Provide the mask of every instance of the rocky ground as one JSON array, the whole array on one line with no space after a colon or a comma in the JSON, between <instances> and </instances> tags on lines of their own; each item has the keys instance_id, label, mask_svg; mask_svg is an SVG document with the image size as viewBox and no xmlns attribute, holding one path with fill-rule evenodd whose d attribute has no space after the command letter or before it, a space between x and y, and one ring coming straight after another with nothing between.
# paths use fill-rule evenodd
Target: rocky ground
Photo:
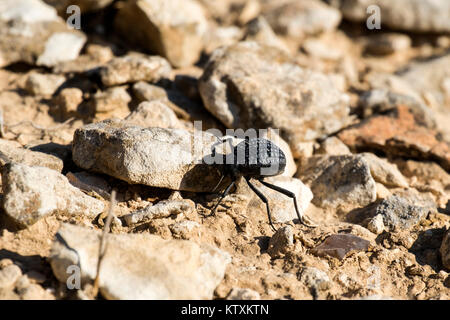
<instances>
[{"instance_id":1,"label":"rocky ground","mask_svg":"<svg viewBox=\"0 0 450 320\"><path fill-rule=\"evenodd\" d=\"M450 299L450 25L450 3L446 0L371 0L282 0L143 0L101 1L5 0L0 3L0 164L1 170L0 253L0 299L91 299L96 274L101 235L111 203L111 190L117 190L117 201L101 267L98 299ZM265 135L281 147L288 159L284 174L266 180L295 192L301 212L317 227L299 225L292 200L255 182L269 200L278 232L271 231L264 205L242 180L212 216L211 211L227 181L212 192L220 177L218 170L202 162L218 138L232 128L274 128ZM75 3L81 10L81 31L68 28L66 8ZM381 30L366 28L368 5L377 3L381 16Z\"/></svg>"}]
</instances>

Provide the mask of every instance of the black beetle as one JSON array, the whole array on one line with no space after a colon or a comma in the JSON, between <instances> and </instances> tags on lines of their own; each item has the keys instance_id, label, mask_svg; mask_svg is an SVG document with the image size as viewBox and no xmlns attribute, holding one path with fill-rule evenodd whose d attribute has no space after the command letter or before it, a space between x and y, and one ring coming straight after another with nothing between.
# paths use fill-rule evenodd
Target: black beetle
<instances>
[{"instance_id":1,"label":"black beetle","mask_svg":"<svg viewBox=\"0 0 450 320\"><path fill-rule=\"evenodd\" d=\"M270 209L268 201L261 191L252 184L251 179L256 179L265 186L283 194L293 199L297 216L300 222L309 227L313 227L305 222L302 214L300 214L295 193L262 180L266 177L279 175L284 172L286 165L286 158L282 150L271 141L263 138L250 138L247 136L244 141L240 142L235 147L231 143L232 139L228 138L219 142L229 142L233 151L227 154L223 154L219 166L222 176L213 192L226 176L231 177L231 183L226 187L219 200L213 208L211 214L213 215L221 202L235 184L238 178L244 177L249 186L266 205L269 222L273 230L276 231L271 218ZM216 152L213 145L211 157L216 159Z\"/></svg>"}]
</instances>

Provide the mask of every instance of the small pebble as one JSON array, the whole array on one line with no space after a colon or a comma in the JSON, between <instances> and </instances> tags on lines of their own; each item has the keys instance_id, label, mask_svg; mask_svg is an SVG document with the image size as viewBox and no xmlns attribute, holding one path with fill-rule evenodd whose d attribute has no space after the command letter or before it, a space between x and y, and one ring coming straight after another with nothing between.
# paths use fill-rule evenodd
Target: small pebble
<instances>
[{"instance_id":1,"label":"small pebble","mask_svg":"<svg viewBox=\"0 0 450 320\"><path fill-rule=\"evenodd\" d=\"M354 251L367 251L369 247L370 242L357 236L349 234L334 234L325 239L323 243L311 250L311 254L312 253L318 256L331 256L339 259L340 260L344 259L348 254Z\"/></svg>"},{"instance_id":2,"label":"small pebble","mask_svg":"<svg viewBox=\"0 0 450 320\"><path fill-rule=\"evenodd\" d=\"M17 266L13 264L12 264L5 267L0 270L0 289L9 289L13 287L16 282L22 274L21 269Z\"/></svg>"},{"instance_id":3,"label":"small pebble","mask_svg":"<svg viewBox=\"0 0 450 320\"><path fill-rule=\"evenodd\" d=\"M253 290L247 288L241 289L243 288L233 288L227 298L227 300L260 300L260 294L257 292Z\"/></svg>"},{"instance_id":4,"label":"small pebble","mask_svg":"<svg viewBox=\"0 0 450 320\"><path fill-rule=\"evenodd\" d=\"M273 258L281 257L282 256L289 251L289 250L293 245L293 228L288 225L283 227L282 227L276 231L276 232L272 237L269 242L269 246L267 251L269 255Z\"/></svg>"},{"instance_id":5,"label":"small pebble","mask_svg":"<svg viewBox=\"0 0 450 320\"><path fill-rule=\"evenodd\" d=\"M379 214L377 215L371 219L369 221L367 225L367 229L376 234L380 234L384 231L385 227L383 222L383 218L381 214Z\"/></svg>"},{"instance_id":6,"label":"small pebble","mask_svg":"<svg viewBox=\"0 0 450 320\"><path fill-rule=\"evenodd\" d=\"M330 288L331 282L327 274L324 272L316 268L312 267L306 267L302 269L300 276L300 280L306 284L309 288L316 290L326 290Z\"/></svg>"}]
</instances>

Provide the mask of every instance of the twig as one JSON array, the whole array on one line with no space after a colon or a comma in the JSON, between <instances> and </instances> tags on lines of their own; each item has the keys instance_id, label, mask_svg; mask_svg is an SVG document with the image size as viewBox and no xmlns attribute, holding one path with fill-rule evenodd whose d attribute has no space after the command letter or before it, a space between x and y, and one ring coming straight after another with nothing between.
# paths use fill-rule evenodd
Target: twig
<instances>
[{"instance_id":1,"label":"twig","mask_svg":"<svg viewBox=\"0 0 450 320\"><path fill-rule=\"evenodd\" d=\"M4 110L0 109L0 136L2 139L5 135L4 128L4 126L3 111Z\"/></svg>"},{"instance_id":2,"label":"twig","mask_svg":"<svg viewBox=\"0 0 450 320\"><path fill-rule=\"evenodd\" d=\"M8 124L4 124L7 128L8 130L15 127L23 125L29 125L35 129L38 130L42 131L47 132L55 131L66 125L75 119L76 118L72 117L63 122L52 127L46 128L38 125L29 120L21 121L17 123L10 125ZM3 131L3 118L1 118L0 119L2 125L2 129ZM1 113L0 116L1 117Z\"/></svg>"},{"instance_id":3,"label":"twig","mask_svg":"<svg viewBox=\"0 0 450 320\"><path fill-rule=\"evenodd\" d=\"M111 193L110 200L110 204L107 218L100 241L98 257L97 266L97 270L92 293L94 299L97 297L99 289L99 278L101 265L106 252L107 247L106 236L110 230L110 225L114 216L114 210L116 199L116 191L114 188Z\"/></svg>"}]
</instances>

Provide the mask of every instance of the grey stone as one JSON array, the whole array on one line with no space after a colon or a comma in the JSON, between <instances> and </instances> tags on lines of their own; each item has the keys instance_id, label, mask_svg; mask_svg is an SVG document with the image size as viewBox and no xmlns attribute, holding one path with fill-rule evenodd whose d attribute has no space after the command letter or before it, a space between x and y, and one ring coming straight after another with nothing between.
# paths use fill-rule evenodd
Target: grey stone
<instances>
[{"instance_id":1,"label":"grey stone","mask_svg":"<svg viewBox=\"0 0 450 320\"><path fill-rule=\"evenodd\" d=\"M181 67L190 65L197 61L203 48L203 37L207 30L207 21L202 7L196 2L192 0L132 0L124 3L119 10L115 20L115 24L118 31L124 35L126 40L139 45L168 59L171 64L176 67Z\"/></svg>"},{"instance_id":2,"label":"grey stone","mask_svg":"<svg viewBox=\"0 0 450 320\"><path fill-rule=\"evenodd\" d=\"M53 95L56 91L65 81L65 77L61 75L47 74L31 73L28 77L25 85L28 92L33 95L40 95L49 96Z\"/></svg>"},{"instance_id":3,"label":"grey stone","mask_svg":"<svg viewBox=\"0 0 450 320\"><path fill-rule=\"evenodd\" d=\"M17 281L16 280L15 286L17 290L19 292L29 287L31 283L31 282L27 275L21 275Z\"/></svg>"},{"instance_id":4,"label":"grey stone","mask_svg":"<svg viewBox=\"0 0 450 320\"><path fill-rule=\"evenodd\" d=\"M364 215L370 217L374 217L380 214L383 218L383 222L388 231L396 231L409 229L418 224L421 220L425 219L430 210L430 207L417 204L412 199L408 199L397 195L393 195L370 206L364 210Z\"/></svg>"},{"instance_id":5,"label":"grey stone","mask_svg":"<svg viewBox=\"0 0 450 320\"><path fill-rule=\"evenodd\" d=\"M304 267L301 271L300 276L300 280L311 289L318 291L325 290L329 289L331 285L331 281L329 277L325 272L313 267Z\"/></svg>"},{"instance_id":6,"label":"grey stone","mask_svg":"<svg viewBox=\"0 0 450 320\"><path fill-rule=\"evenodd\" d=\"M317 156L310 158L301 175L301 179L310 187L314 197L312 202L319 207L332 208L345 211L349 211L356 208L364 207L376 200L376 184L371 175L369 163L360 155L342 155L340 156Z\"/></svg>"},{"instance_id":7,"label":"grey stone","mask_svg":"<svg viewBox=\"0 0 450 320\"><path fill-rule=\"evenodd\" d=\"M295 209L293 199L263 185L258 182L254 181L254 185L265 195L268 200L271 212L271 216L274 223L283 223L298 219ZM292 192L296 195L298 207L301 215L307 219L304 215L313 197L311 190L299 179L285 176L275 176L264 179L267 182L283 188ZM266 207L256 194L252 193L252 204L257 204L262 211L266 212Z\"/></svg>"},{"instance_id":8,"label":"grey stone","mask_svg":"<svg viewBox=\"0 0 450 320\"><path fill-rule=\"evenodd\" d=\"M146 101L159 100L169 100L167 92L165 89L155 85L150 84L146 82L141 81L136 83L133 86L133 92L137 99L142 102Z\"/></svg>"},{"instance_id":9,"label":"grey stone","mask_svg":"<svg viewBox=\"0 0 450 320\"><path fill-rule=\"evenodd\" d=\"M163 78L168 78L172 70L168 61L160 56L146 56L148 55L134 53L123 57L118 57L111 60L103 67L101 67L99 71L102 83L106 86L113 86L133 82L143 81L152 82L156 82Z\"/></svg>"},{"instance_id":10,"label":"grey stone","mask_svg":"<svg viewBox=\"0 0 450 320\"><path fill-rule=\"evenodd\" d=\"M434 115L437 126L444 136L448 143L450 140L450 128L448 124L450 120L450 71L448 66L450 65L450 54L446 54L431 58L424 61L412 62L396 72L400 80L408 84L408 87L420 97L421 101L424 101ZM450 2L446 2L448 7L450 7Z\"/></svg>"},{"instance_id":11,"label":"grey stone","mask_svg":"<svg viewBox=\"0 0 450 320\"><path fill-rule=\"evenodd\" d=\"M368 37L367 42L365 46L366 52L377 55L385 55L390 54L411 48L411 41L410 37L404 34L396 33L384 33L382 34Z\"/></svg>"},{"instance_id":12,"label":"grey stone","mask_svg":"<svg viewBox=\"0 0 450 320\"><path fill-rule=\"evenodd\" d=\"M138 101L143 102L148 101L159 100L172 109L179 118L186 120L191 120L191 116L201 107L194 103L192 101L176 90L164 89L158 86L150 84L146 82L138 82L133 85L133 92L136 97ZM204 114L204 110L200 110L201 113Z\"/></svg>"},{"instance_id":13,"label":"grey stone","mask_svg":"<svg viewBox=\"0 0 450 320\"><path fill-rule=\"evenodd\" d=\"M48 215L55 213L67 214L72 216L79 215L84 215L93 218L104 210L104 204L100 201L88 196L70 184L65 176L53 170L44 167L32 166L15 163L10 163L3 168L2 177L2 183L4 190L3 206L4 212L20 226L25 227L32 225L38 220Z\"/></svg>"},{"instance_id":14,"label":"grey stone","mask_svg":"<svg viewBox=\"0 0 450 320\"><path fill-rule=\"evenodd\" d=\"M111 4L114 0L43 0L48 4L52 6L57 10L60 15L64 17L64 16L69 15L67 11L68 7L72 5L75 5L79 7L81 13L91 12L94 11L98 11L106 7ZM70 11L68 12L71 14L74 12Z\"/></svg>"},{"instance_id":15,"label":"grey stone","mask_svg":"<svg viewBox=\"0 0 450 320\"><path fill-rule=\"evenodd\" d=\"M125 120L128 123L146 128L152 127L167 128L183 128L182 123L178 119L175 113L167 104L164 100L152 100L154 101L144 102L140 103L137 108L126 117Z\"/></svg>"},{"instance_id":16,"label":"grey stone","mask_svg":"<svg viewBox=\"0 0 450 320\"><path fill-rule=\"evenodd\" d=\"M234 44L241 40L243 36L243 30L235 25L229 26L223 26L217 25L219 26L211 26L210 30L205 35L204 41L205 45L204 52L208 55L216 49L220 47Z\"/></svg>"},{"instance_id":17,"label":"grey stone","mask_svg":"<svg viewBox=\"0 0 450 320\"><path fill-rule=\"evenodd\" d=\"M321 143L320 148L314 153L316 154L331 155L342 155L351 154L351 153L348 147L338 138L333 136L328 138Z\"/></svg>"},{"instance_id":18,"label":"grey stone","mask_svg":"<svg viewBox=\"0 0 450 320\"><path fill-rule=\"evenodd\" d=\"M180 222L177 222L169 226L169 228L171 232L173 237L176 238L189 239L196 231L198 232L201 226L198 222L189 220L184 220Z\"/></svg>"},{"instance_id":19,"label":"grey stone","mask_svg":"<svg viewBox=\"0 0 450 320\"><path fill-rule=\"evenodd\" d=\"M86 37L83 33L67 32L59 32L51 35L45 44L44 50L37 60L36 63L41 66L51 67L56 65L61 62L69 61L73 60L77 58L86 41Z\"/></svg>"},{"instance_id":20,"label":"grey stone","mask_svg":"<svg viewBox=\"0 0 450 320\"><path fill-rule=\"evenodd\" d=\"M0 269L2 269L8 266L13 264L13 261L11 259L5 258L1 260L0 261Z\"/></svg>"},{"instance_id":21,"label":"grey stone","mask_svg":"<svg viewBox=\"0 0 450 320\"><path fill-rule=\"evenodd\" d=\"M450 189L450 174L445 171L442 167L437 164L433 162L417 161L412 160L408 160L399 166L400 169L405 176L411 178L415 177L424 184L430 185L433 184L433 181L437 181L441 184L444 189Z\"/></svg>"},{"instance_id":22,"label":"grey stone","mask_svg":"<svg viewBox=\"0 0 450 320\"><path fill-rule=\"evenodd\" d=\"M392 164L385 160L377 157L377 156L371 153L363 153L359 155L368 162L368 166L369 164L371 174L375 181L383 184L388 187L401 187L405 188L408 187L408 183L405 178L394 164Z\"/></svg>"},{"instance_id":23,"label":"grey stone","mask_svg":"<svg viewBox=\"0 0 450 320\"><path fill-rule=\"evenodd\" d=\"M96 93L91 101L93 109L97 113L104 113L109 112L114 110L123 109L128 110L128 104L132 99L128 93L125 86L115 87L109 88L105 91L100 91Z\"/></svg>"},{"instance_id":24,"label":"grey stone","mask_svg":"<svg viewBox=\"0 0 450 320\"><path fill-rule=\"evenodd\" d=\"M365 22L369 16L367 9L370 5L375 5L379 7L379 14L381 17L381 27L385 26L393 29L418 32L441 32L450 33L450 21L448 18L450 15L450 3L446 0L399 0L395 1L387 0L339 0L340 8L345 18L355 21ZM373 10L369 12L373 15Z\"/></svg>"},{"instance_id":25,"label":"grey stone","mask_svg":"<svg viewBox=\"0 0 450 320\"><path fill-rule=\"evenodd\" d=\"M419 100L413 97L391 91L387 89L375 89L364 92L360 97L359 102L361 113L364 118L367 118L375 114L385 113L393 110L398 104L403 104L408 106L418 123L431 129L436 128L437 123L436 116L433 111Z\"/></svg>"},{"instance_id":26,"label":"grey stone","mask_svg":"<svg viewBox=\"0 0 450 320\"><path fill-rule=\"evenodd\" d=\"M319 38L309 38L305 39L302 43L302 49L311 57L326 60L334 61L338 61L342 58L344 54L342 49L336 46L332 43L325 37L321 37ZM345 87L345 84L340 86L341 87ZM345 78L344 77L342 81L345 82Z\"/></svg>"},{"instance_id":27,"label":"grey stone","mask_svg":"<svg viewBox=\"0 0 450 320\"><path fill-rule=\"evenodd\" d=\"M83 101L83 91L78 88L66 88L61 90L54 100L55 104L59 107L60 113L65 119L70 115L77 112L78 107Z\"/></svg>"},{"instance_id":28,"label":"grey stone","mask_svg":"<svg viewBox=\"0 0 450 320\"><path fill-rule=\"evenodd\" d=\"M394 300L394 298L387 296L386 296L375 294L376 295L371 295L362 297L358 300Z\"/></svg>"},{"instance_id":29,"label":"grey stone","mask_svg":"<svg viewBox=\"0 0 450 320\"><path fill-rule=\"evenodd\" d=\"M31 284L26 288L20 291L20 296L22 300L54 300L54 298L52 294L41 286L37 284Z\"/></svg>"},{"instance_id":30,"label":"grey stone","mask_svg":"<svg viewBox=\"0 0 450 320\"><path fill-rule=\"evenodd\" d=\"M417 101L424 103L424 99L420 93L415 91L409 84L408 82L404 80L399 76L395 74L386 72L375 72L375 71L368 74L365 79L368 83L371 89L382 89L387 92L391 91L395 94L398 94L404 96L399 98L401 103L405 102L409 105L411 101L411 97ZM374 98L378 99L379 96L383 101L385 93L382 92L375 92ZM387 105L389 109L397 105L390 103ZM371 114L371 110L368 108L369 114ZM359 101L364 103L364 100L360 100ZM366 95L363 93L362 98ZM364 104L361 105L364 107ZM375 109L376 111L376 104Z\"/></svg>"},{"instance_id":31,"label":"grey stone","mask_svg":"<svg viewBox=\"0 0 450 320\"><path fill-rule=\"evenodd\" d=\"M271 238L269 242L269 246L267 250L268 254L273 258L281 257L289 251L289 248L292 248L293 244L293 228L290 226L284 226L277 230Z\"/></svg>"},{"instance_id":32,"label":"grey stone","mask_svg":"<svg viewBox=\"0 0 450 320\"><path fill-rule=\"evenodd\" d=\"M0 20L6 20L11 21L17 19L27 22L55 21L58 17L55 10L43 2L39 0L5 0L1 2L0 11Z\"/></svg>"},{"instance_id":33,"label":"grey stone","mask_svg":"<svg viewBox=\"0 0 450 320\"><path fill-rule=\"evenodd\" d=\"M250 21L246 26L246 30L245 33L244 40L248 41L252 41L261 43L265 45L272 46L280 49L289 54L289 50L288 48L281 39L280 40L272 29L267 21L262 15Z\"/></svg>"},{"instance_id":34,"label":"grey stone","mask_svg":"<svg viewBox=\"0 0 450 320\"><path fill-rule=\"evenodd\" d=\"M193 242L184 240L164 240L158 236L147 234L120 234L107 236L107 247L101 267L99 284L102 295L107 299L156 299L160 300L171 299L211 299L215 289L223 278L227 265L232 261L229 254L210 245L205 244L199 245ZM91 283L96 275L99 243L101 232L73 225L63 224L55 237L49 259L53 272L58 280L65 283L70 275L66 269L71 265L77 265L81 267L81 277L82 283Z\"/></svg>"},{"instance_id":35,"label":"grey stone","mask_svg":"<svg viewBox=\"0 0 450 320\"><path fill-rule=\"evenodd\" d=\"M53 155L41 152L29 150L24 148L17 142L8 140L0 139L0 169L7 163L14 162L24 164L30 166L41 166L49 168L59 172L63 171L62 170L64 165L63 161L59 158Z\"/></svg>"},{"instance_id":36,"label":"grey stone","mask_svg":"<svg viewBox=\"0 0 450 320\"><path fill-rule=\"evenodd\" d=\"M417 206L424 207L428 211L432 211L432 212L437 210L435 199L429 194L425 193L422 193L417 190L413 188L404 188L402 189L397 189L394 194Z\"/></svg>"},{"instance_id":37,"label":"grey stone","mask_svg":"<svg viewBox=\"0 0 450 320\"><path fill-rule=\"evenodd\" d=\"M383 220L383 216L381 214L377 214L377 215L369 220L367 224L367 229L376 234L381 234L384 230L385 228Z\"/></svg>"},{"instance_id":38,"label":"grey stone","mask_svg":"<svg viewBox=\"0 0 450 320\"><path fill-rule=\"evenodd\" d=\"M364 239L354 235L350 234L334 234L326 238L323 243L316 247L310 250L312 254L319 256L331 256L341 260L345 258L349 254L356 251L367 251L369 247L370 242Z\"/></svg>"},{"instance_id":39,"label":"grey stone","mask_svg":"<svg viewBox=\"0 0 450 320\"><path fill-rule=\"evenodd\" d=\"M247 288L233 288L230 292L226 299L229 300L260 300L260 294L257 292L251 289Z\"/></svg>"},{"instance_id":40,"label":"grey stone","mask_svg":"<svg viewBox=\"0 0 450 320\"><path fill-rule=\"evenodd\" d=\"M59 63L53 67L53 72L60 74L85 74L89 76L97 75L100 68L105 66L110 60L114 58L114 54L112 50L111 45L105 44L103 45L91 43L88 43L82 55L80 55L77 59L68 61L64 61ZM102 26L97 27L97 31L101 31Z\"/></svg>"},{"instance_id":41,"label":"grey stone","mask_svg":"<svg viewBox=\"0 0 450 320\"><path fill-rule=\"evenodd\" d=\"M212 190L219 180L220 176L216 169L202 161L206 156L211 154L211 147L213 143L217 142L217 138L211 134L204 132L190 132L182 129L144 128L129 125L122 121L116 120L106 120L101 122L87 125L75 131L73 142L73 160L81 168L110 175L133 184L143 184L156 187L198 192L208 192Z\"/></svg>"},{"instance_id":42,"label":"grey stone","mask_svg":"<svg viewBox=\"0 0 450 320\"><path fill-rule=\"evenodd\" d=\"M260 1L256 0L251 0L249 1L245 1L240 5L242 5L242 9L240 11L237 21L240 25L244 25L245 24L251 20L256 18L260 15L262 7L262 3ZM232 5L231 1L230 4Z\"/></svg>"},{"instance_id":43,"label":"grey stone","mask_svg":"<svg viewBox=\"0 0 450 320\"><path fill-rule=\"evenodd\" d=\"M210 113L206 112L204 106L199 102L200 98L197 88L197 79L191 78L191 95L194 90L198 96L198 97L193 100L186 95L186 89L182 91L174 88L170 89L164 88L144 82L138 82L133 85L133 91L134 95L139 102L151 101L156 100L160 100L172 110L181 121L184 127L189 130L193 130L193 122L200 121L201 127L196 130L204 130L213 129L217 131L217 128L222 127L219 121L214 118ZM192 79L193 81L196 84L192 84ZM181 77L176 76L178 79ZM178 88L177 83L176 86Z\"/></svg>"},{"instance_id":44,"label":"grey stone","mask_svg":"<svg viewBox=\"0 0 450 320\"><path fill-rule=\"evenodd\" d=\"M226 18L230 16L230 11L232 3L229 0L221 1L201 0L197 0L206 10L209 15L213 18L217 20L226 20Z\"/></svg>"},{"instance_id":45,"label":"grey stone","mask_svg":"<svg viewBox=\"0 0 450 320\"><path fill-rule=\"evenodd\" d=\"M274 30L278 33L298 38L307 35L312 35L327 31L333 30L337 27L341 20L341 13L337 10L320 1L312 0L305 0L301 1L285 1L278 5L277 4L278 1L272 1L275 7L270 7L262 12Z\"/></svg>"},{"instance_id":46,"label":"grey stone","mask_svg":"<svg viewBox=\"0 0 450 320\"><path fill-rule=\"evenodd\" d=\"M5 267L0 270L0 290L5 290L12 289L17 280L19 279L22 274L21 269L16 265L12 264Z\"/></svg>"},{"instance_id":47,"label":"grey stone","mask_svg":"<svg viewBox=\"0 0 450 320\"><path fill-rule=\"evenodd\" d=\"M52 67L58 62L71 60L77 57L86 40L85 34L77 30L70 30L63 19L58 16L55 9L51 7L39 0L3 0L0 4L0 66L5 66L17 62L23 62L31 64L36 64Z\"/></svg>"},{"instance_id":48,"label":"grey stone","mask_svg":"<svg viewBox=\"0 0 450 320\"><path fill-rule=\"evenodd\" d=\"M199 82L199 90L206 108L222 122L228 128L258 129L270 127L280 129L283 136L294 150L296 145L306 140L312 140L337 131L348 124L350 120L348 103L349 97L337 89L330 78L323 74L312 71L305 70L289 62L289 58L281 51L273 47L263 45L253 42L241 42L230 47L216 49L212 55Z\"/></svg>"}]
</instances>

